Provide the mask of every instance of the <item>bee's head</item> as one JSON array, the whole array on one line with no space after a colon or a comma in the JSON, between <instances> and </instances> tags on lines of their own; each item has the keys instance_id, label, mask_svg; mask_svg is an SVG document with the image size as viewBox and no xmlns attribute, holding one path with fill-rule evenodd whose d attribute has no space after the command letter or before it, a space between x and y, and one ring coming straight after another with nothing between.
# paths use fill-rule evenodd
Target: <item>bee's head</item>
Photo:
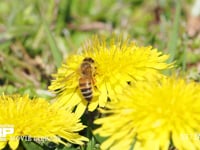
<instances>
[{"instance_id":1,"label":"bee's head","mask_svg":"<svg viewBox=\"0 0 200 150\"><path fill-rule=\"evenodd\" d=\"M93 63L94 63L94 61L91 57L87 57L83 59L84 62Z\"/></svg>"}]
</instances>

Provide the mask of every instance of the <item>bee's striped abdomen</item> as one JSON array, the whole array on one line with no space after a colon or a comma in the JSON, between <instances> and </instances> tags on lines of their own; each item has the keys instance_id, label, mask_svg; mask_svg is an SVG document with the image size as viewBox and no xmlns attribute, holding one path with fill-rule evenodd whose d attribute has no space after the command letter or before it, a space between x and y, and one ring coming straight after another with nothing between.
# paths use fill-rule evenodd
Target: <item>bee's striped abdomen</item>
<instances>
[{"instance_id":1,"label":"bee's striped abdomen","mask_svg":"<svg viewBox=\"0 0 200 150\"><path fill-rule=\"evenodd\" d=\"M81 92L81 93L85 100L90 101L92 100L93 96L92 89L91 80L89 78L85 77L81 77L79 80L79 88Z\"/></svg>"}]
</instances>

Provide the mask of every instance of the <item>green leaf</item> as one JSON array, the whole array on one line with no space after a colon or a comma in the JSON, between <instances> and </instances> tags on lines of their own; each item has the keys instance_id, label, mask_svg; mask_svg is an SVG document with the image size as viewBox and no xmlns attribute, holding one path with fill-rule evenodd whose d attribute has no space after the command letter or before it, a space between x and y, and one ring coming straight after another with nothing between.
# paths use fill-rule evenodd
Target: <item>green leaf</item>
<instances>
[{"instance_id":1,"label":"green leaf","mask_svg":"<svg viewBox=\"0 0 200 150\"><path fill-rule=\"evenodd\" d=\"M101 137L101 136L97 134L96 133L95 138L98 143L101 143L107 139L106 137Z\"/></svg>"},{"instance_id":2,"label":"green leaf","mask_svg":"<svg viewBox=\"0 0 200 150\"><path fill-rule=\"evenodd\" d=\"M23 141L22 142L22 143L25 149L28 150L43 150L43 148L38 144L33 142Z\"/></svg>"},{"instance_id":3,"label":"green leaf","mask_svg":"<svg viewBox=\"0 0 200 150\"><path fill-rule=\"evenodd\" d=\"M87 144L86 150L91 150L95 149L95 142L96 144L94 137L91 138L91 139Z\"/></svg>"}]
</instances>

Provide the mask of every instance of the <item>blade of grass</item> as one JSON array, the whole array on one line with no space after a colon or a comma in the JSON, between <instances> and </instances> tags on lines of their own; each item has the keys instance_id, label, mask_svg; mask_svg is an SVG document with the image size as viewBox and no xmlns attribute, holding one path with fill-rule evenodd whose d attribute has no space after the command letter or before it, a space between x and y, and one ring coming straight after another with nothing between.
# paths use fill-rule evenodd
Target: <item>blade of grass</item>
<instances>
[{"instance_id":1,"label":"blade of grass","mask_svg":"<svg viewBox=\"0 0 200 150\"><path fill-rule=\"evenodd\" d=\"M170 56L169 62L172 62L174 59L176 55L177 51L176 51L178 40L179 25L180 21L181 9L181 4L179 0L177 0L176 3L176 9L174 21L173 27L171 31L169 40L167 48L168 48L169 53L171 57Z\"/></svg>"},{"instance_id":2,"label":"blade of grass","mask_svg":"<svg viewBox=\"0 0 200 150\"><path fill-rule=\"evenodd\" d=\"M62 59L62 55L57 46L54 38L45 20L46 19L43 19L43 23L44 29L46 33L47 36L47 40L50 46L50 49L52 53L56 66L59 67L61 65Z\"/></svg>"},{"instance_id":3,"label":"blade of grass","mask_svg":"<svg viewBox=\"0 0 200 150\"><path fill-rule=\"evenodd\" d=\"M56 31L57 33L61 33L63 28L65 28L66 24L67 23L71 21L72 21L71 12L71 8L73 2L75 2L71 0L65 1L67 0L62 0L61 2L60 0L59 7L59 11L60 15L58 15L58 17L56 25Z\"/></svg>"},{"instance_id":4,"label":"blade of grass","mask_svg":"<svg viewBox=\"0 0 200 150\"><path fill-rule=\"evenodd\" d=\"M182 68L184 72L186 71L187 57L186 46L187 48L186 43L187 43L186 40L189 40L187 38L185 39L183 39L183 46L182 51L183 55L182 62Z\"/></svg>"}]
</instances>

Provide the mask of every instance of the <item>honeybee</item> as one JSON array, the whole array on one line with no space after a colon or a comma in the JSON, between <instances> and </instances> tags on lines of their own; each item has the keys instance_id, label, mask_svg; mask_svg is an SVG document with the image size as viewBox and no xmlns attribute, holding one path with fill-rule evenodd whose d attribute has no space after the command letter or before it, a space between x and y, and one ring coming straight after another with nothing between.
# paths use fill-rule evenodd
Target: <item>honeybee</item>
<instances>
[{"instance_id":1,"label":"honeybee","mask_svg":"<svg viewBox=\"0 0 200 150\"><path fill-rule=\"evenodd\" d=\"M93 96L93 90L95 82L94 79L95 69L94 64L94 60L92 58L88 57L87 57L85 58L84 58L80 66L80 72L81 76L79 80L79 88L81 93L85 100L89 101L88 102L92 100Z\"/></svg>"}]
</instances>

